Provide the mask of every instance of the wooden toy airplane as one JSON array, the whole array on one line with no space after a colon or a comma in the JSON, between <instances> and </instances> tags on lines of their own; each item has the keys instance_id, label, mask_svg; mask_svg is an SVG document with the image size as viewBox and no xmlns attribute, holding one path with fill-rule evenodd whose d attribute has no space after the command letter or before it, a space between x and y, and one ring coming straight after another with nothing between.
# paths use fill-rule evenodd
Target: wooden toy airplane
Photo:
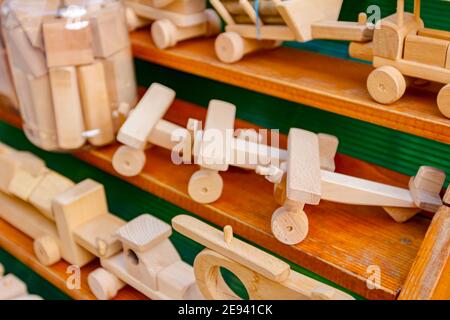
<instances>
[{"instance_id":1,"label":"wooden toy airplane","mask_svg":"<svg viewBox=\"0 0 450 320\"><path fill-rule=\"evenodd\" d=\"M360 14L359 22L343 22L337 21L342 6L343 0L292 0L288 1L276 0L261 0L257 9L254 1L246 0L233 1L221 0L209 0L212 5L226 23L226 32L219 35L215 44L216 53L221 62L232 63L238 61L246 54L263 49L278 47L283 41L294 41L305 42L315 39L325 39L359 41L372 40L373 30L367 23L367 17L364 13Z\"/></svg>"},{"instance_id":2,"label":"wooden toy airplane","mask_svg":"<svg viewBox=\"0 0 450 320\"><path fill-rule=\"evenodd\" d=\"M172 227L180 233L206 247L202 252L198 254L194 262L194 269L196 281L201 292L206 299L223 300L234 300L239 298L227 285L220 272L220 268L224 268L234 273L242 282L251 300L295 300L299 299L330 300L349 300L353 299L350 295L292 270L288 264L273 256L238 239L234 238L231 226L226 226L222 232L195 218L185 215L180 215L172 219Z\"/></svg>"},{"instance_id":3,"label":"wooden toy airplane","mask_svg":"<svg viewBox=\"0 0 450 320\"><path fill-rule=\"evenodd\" d=\"M373 60L373 65L376 69L370 74L367 83L368 91L374 100L383 104L390 104L395 102L403 96L408 85L414 83L413 79L420 79L439 83L444 85L439 91L437 99L437 105L440 111L445 117L450 118L450 32L441 30L428 29L424 27L424 23L421 17L421 0L414 0L414 13L405 12L405 0L397 0L397 13L382 20L374 32L373 42L352 43L350 47L350 56L367 60Z\"/></svg>"},{"instance_id":4,"label":"wooden toy airplane","mask_svg":"<svg viewBox=\"0 0 450 320\"><path fill-rule=\"evenodd\" d=\"M276 177L272 176L272 169L262 168L256 171L269 177L269 181L276 183L275 194L277 200L282 206L273 213L272 220L272 231L277 239L286 244L297 244L305 238L308 232L308 218L303 210L305 204L318 205L321 200L356 205L381 206L396 222L404 222L423 209L434 213L443 204L439 194L445 181L445 173L440 170L424 166L419 169L416 176L410 179L408 190L325 170L320 169L319 140L317 135L311 132L299 129L291 129L288 138L288 155L285 180L278 172Z\"/></svg>"},{"instance_id":5,"label":"wooden toy airplane","mask_svg":"<svg viewBox=\"0 0 450 320\"><path fill-rule=\"evenodd\" d=\"M171 227L163 222L149 215L142 215L128 223L109 213L103 185L89 179L76 184L64 177L46 168L42 160L28 153L16 151L0 143L0 192L1 218L34 239L34 252L41 263L48 266L58 262L62 258L71 264L82 267L98 257L103 267L92 272L88 278L90 287L95 296L100 299L112 299L125 284L129 284L152 299L202 299L196 286L192 267L182 261L177 251L168 238L171 234Z\"/></svg>"},{"instance_id":6,"label":"wooden toy airplane","mask_svg":"<svg viewBox=\"0 0 450 320\"><path fill-rule=\"evenodd\" d=\"M206 9L206 0L149 0L145 1L127 0L125 3L127 7L127 18L129 29L133 30L147 25L152 21L151 32L154 44L160 49L164 49L175 46L178 42L189 39L206 36L206 37L215 35L219 33L221 28L221 22L219 17L215 11L211 9Z\"/></svg>"},{"instance_id":7,"label":"wooden toy airplane","mask_svg":"<svg viewBox=\"0 0 450 320\"><path fill-rule=\"evenodd\" d=\"M44 300L40 296L34 295L29 294L27 288L26 284L14 275L12 274L4 275L4 267L0 262L0 301L3 300Z\"/></svg>"}]
</instances>

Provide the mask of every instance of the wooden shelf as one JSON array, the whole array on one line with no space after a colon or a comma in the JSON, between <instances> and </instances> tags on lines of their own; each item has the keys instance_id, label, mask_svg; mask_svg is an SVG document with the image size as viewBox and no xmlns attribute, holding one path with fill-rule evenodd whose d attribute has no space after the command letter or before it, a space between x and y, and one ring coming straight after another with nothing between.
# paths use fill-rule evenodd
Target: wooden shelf
<instances>
[{"instance_id":1,"label":"wooden shelf","mask_svg":"<svg viewBox=\"0 0 450 320\"><path fill-rule=\"evenodd\" d=\"M450 144L450 120L445 118L439 113L436 103L436 94L429 90L408 90L407 94L398 102L390 106L378 104L371 99L365 86L368 75L372 69L370 65L339 59L305 51L284 47L247 56L240 62L230 65L219 62L214 53L214 39L199 39L182 42L174 48L166 50L159 50L151 43L150 32L146 29L133 33L131 38L135 57L178 70L295 102L415 135Z\"/></svg>"},{"instance_id":2,"label":"wooden shelf","mask_svg":"<svg viewBox=\"0 0 450 320\"><path fill-rule=\"evenodd\" d=\"M96 298L90 291L87 281L87 277L91 271L95 270L99 265L98 261L89 264L81 269L81 288L77 290L70 290L66 285L66 281L70 274L65 273L69 264L62 261L50 267L43 266L36 258L33 251L33 240L0 218L0 247L3 248L48 281L71 297L78 300L92 300ZM128 286L118 292L120 293L115 297L115 300L138 300L147 299L145 296Z\"/></svg>"},{"instance_id":3,"label":"wooden shelf","mask_svg":"<svg viewBox=\"0 0 450 320\"><path fill-rule=\"evenodd\" d=\"M358 294L371 299L395 299L400 291L418 251L430 222L428 217L418 216L403 224L395 223L381 208L343 205L324 201L318 206L306 206L306 211L310 224L309 234L305 241L295 246L287 246L277 241L270 232L270 221L272 213L277 207L272 195L272 185L256 174L233 168L222 174L224 181L224 192L220 200L210 205L201 205L191 200L187 193L187 184L191 175L198 169L192 165L176 166L170 160L170 152L156 147L147 151L147 161L144 171L139 176L131 178L120 178L197 215L221 227L230 224L238 235L271 251ZM338 155L336 159L337 171L356 176L403 187L407 185L408 177L344 155ZM118 144L104 148L76 153L75 156L113 175L117 175L110 164ZM190 116L204 121L206 109L181 101L176 101L166 114L166 119L184 126ZM381 267L381 288L374 290L367 289L366 280L370 275L368 268L373 265ZM0 110L0 119L20 127L20 119L12 113ZM256 128L250 124L237 119L236 128ZM284 135L281 142L282 146L287 142Z\"/></svg>"}]
</instances>

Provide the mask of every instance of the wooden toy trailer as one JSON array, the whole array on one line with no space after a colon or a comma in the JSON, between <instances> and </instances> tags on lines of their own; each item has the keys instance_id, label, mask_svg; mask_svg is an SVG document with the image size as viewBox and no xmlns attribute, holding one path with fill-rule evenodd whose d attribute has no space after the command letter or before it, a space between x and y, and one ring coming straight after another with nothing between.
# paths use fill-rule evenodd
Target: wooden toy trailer
<instances>
[{"instance_id":1,"label":"wooden toy trailer","mask_svg":"<svg viewBox=\"0 0 450 320\"><path fill-rule=\"evenodd\" d=\"M227 285L220 272L220 268L224 268L234 273L241 281L248 293L250 300L304 300L308 299L321 300L353 300L351 296L329 286L292 270L288 264L275 257L240 240L233 237L233 231L231 226L226 226L223 232L214 228L207 224L187 215L180 215L172 219L172 227L180 233L206 247L202 252L198 254L194 262L194 269L196 281L201 292L206 299L221 300L234 300L239 298Z\"/></svg>"},{"instance_id":2,"label":"wooden toy trailer","mask_svg":"<svg viewBox=\"0 0 450 320\"><path fill-rule=\"evenodd\" d=\"M255 1L247 0L209 0L212 5L226 23L226 32L219 35L215 44L216 54L221 61L228 63L239 61L244 55L258 50L277 47L284 41L292 41L305 42L315 39L327 39L357 41L366 41L372 39L373 29L367 25L367 18L366 14L361 14L358 22L341 22L337 21L342 6L343 0L260 0L257 12L255 8Z\"/></svg>"},{"instance_id":3,"label":"wooden toy trailer","mask_svg":"<svg viewBox=\"0 0 450 320\"><path fill-rule=\"evenodd\" d=\"M189 39L206 36L212 36L218 34L221 28L221 23L220 19L215 11L210 9L206 9L206 0L126 0L125 3L127 7L127 21L130 29L133 30L146 25L153 21L151 28L151 33L154 43L158 48L163 49L175 46L178 42Z\"/></svg>"},{"instance_id":4,"label":"wooden toy trailer","mask_svg":"<svg viewBox=\"0 0 450 320\"><path fill-rule=\"evenodd\" d=\"M373 99L382 104L390 104L395 102L403 96L408 85L412 83L411 79L420 79L440 83L444 85L437 95L437 105L440 111L445 117L450 118L450 32L423 28L424 24L421 18L421 0L414 0L414 14L404 11L404 0L397 0L397 13L382 20L379 26L375 30L371 48L365 47L370 51L361 58L373 57L373 64L376 69L370 74L367 83L368 90ZM359 48L358 43L351 48L351 52Z\"/></svg>"}]
</instances>

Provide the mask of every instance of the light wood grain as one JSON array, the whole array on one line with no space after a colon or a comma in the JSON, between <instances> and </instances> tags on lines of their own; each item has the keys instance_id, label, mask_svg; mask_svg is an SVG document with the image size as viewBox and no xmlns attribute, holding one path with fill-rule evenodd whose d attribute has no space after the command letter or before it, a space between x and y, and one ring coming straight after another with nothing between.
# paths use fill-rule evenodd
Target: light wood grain
<instances>
[{"instance_id":1,"label":"light wood grain","mask_svg":"<svg viewBox=\"0 0 450 320\"><path fill-rule=\"evenodd\" d=\"M425 90L417 89L408 90L405 96L395 104L387 106L374 102L367 91L366 82L369 73L374 69L370 66L355 62L343 60L285 47L250 56L235 64L231 65L219 62L214 52L214 39L198 39L182 43L170 50L159 50L153 45L147 32L139 31L131 35L133 50L136 57L161 65L262 93L350 117L442 142L450 143L450 121L442 116L436 106L436 95ZM264 63L271 60L270 64Z\"/></svg>"}]
</instances>

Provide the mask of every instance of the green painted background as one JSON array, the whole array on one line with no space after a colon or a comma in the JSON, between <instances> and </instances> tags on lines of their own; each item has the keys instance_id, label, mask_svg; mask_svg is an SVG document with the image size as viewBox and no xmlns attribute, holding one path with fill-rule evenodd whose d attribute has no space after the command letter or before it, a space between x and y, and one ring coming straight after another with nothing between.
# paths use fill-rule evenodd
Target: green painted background
<instances>
[{"instance_id":1,"label":"green painted background","mask_svg":"<svg viewBox=\"0 0 450 320\"><path fill-rule=\"evenodd\" d=\"M238 117L267 128L278 128L286 134L290 127L299 127L318 132L326 132L338 136L340 140L339 152L401 172L412 176L420 165L430 165L443 169L450 177L450 145L440 143L410 135L283 100L165 68L137 59L136 63L139 85L147 85L155 81L168 85L177 91L177 97L206 107L211 99L222 99L238 105ZM68 155L46 153L36 148L28 142L20 131L0 122L0 140L22 150L30 150L45 160L49 167L67 176L77 182L89 177L105 184L110 210L124 219L129 220L143 213L148 212L168 222L173 216L187 212L173 205L88 165ZM5 252L0 249L0 260L8 270L16 274L27 282L31 292L39 294L49 299L61 299L67 297ZM450 2L434 0L424 0L422 9L425 22L428 27L450 30ZM395 11L395 0L366 1L345 0L340 20L355 20L359 11L363 11L371 4L379 4L384 16ZM290 43L286 45L347 59L347 42L325 41L313 41L302 45ZM186 262L192 263L195 256L202 248L200 245L174 232L172 240ZM294 269L325 282L327 281L308 271L293 265ZM411 9L412 0L407 0L407 8ZM231 279L232 284L237 283Z\"/></svg>"}]
</instances>

